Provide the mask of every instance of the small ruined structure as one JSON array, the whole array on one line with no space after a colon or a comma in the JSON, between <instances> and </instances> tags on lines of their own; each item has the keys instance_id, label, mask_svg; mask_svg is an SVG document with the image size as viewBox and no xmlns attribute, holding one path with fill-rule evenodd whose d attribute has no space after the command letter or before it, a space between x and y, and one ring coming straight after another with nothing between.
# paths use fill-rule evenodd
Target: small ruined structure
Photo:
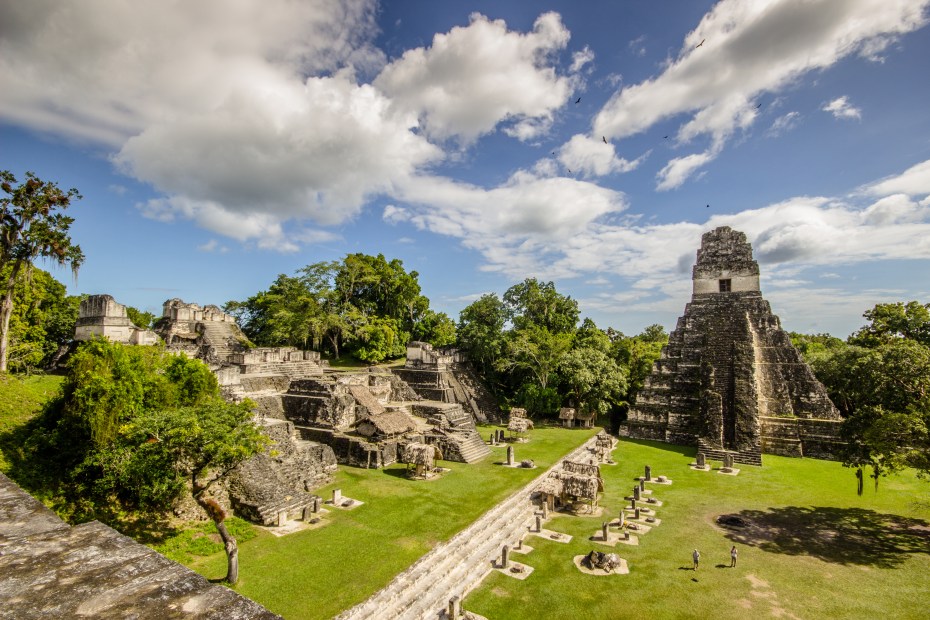
<instances>
[{"instance_id":1,"label":"small ruined structure","mask_svg":"<svg viewBox=\"0 0 930 620\"><path fill-rule=\"evenodd\" d=\"M159 341L158 336L152 331L136 326L128 317L126 306L118 303L111 295L102 294L89 296L80 302L78 318L76 324L74 340L79 341L89 340L96 337L102 337L112 341L127 344L151 345Z\"/></svg>"},{"instance_id":2,"label":"small ruined structure","mask_svg":"<svg viewBox=\"0 0 930 620\"><path fill-rule=\"evenodd\" d=\"M304 510L311 506L317 497L310 492L331 482L337 467L336 456L330 446L300 439L292 422L268 418L259 418L258 423L262 426L262 431L272 442L262 454L256 455L239 465L230 477L228 489L230 503L237 515L264 525L273 525L291 519L300 519Z\"/></svg>"},{"instance_id":3,"label":"small ruined structure","mask_svg":"<svg viewBox=\"0 0 930 620\"><path fill-rule=\"evenodd\" d=\"M560 506L570 506L579 502L587 504L592 512L597 507L599 499L599 493L605 489L598 465L582 463L566 460L562 464L562 469L553 470L543 482L536 488L548 510L554 510Z\"/></svg>"},{"instance_id":4,"label":"small ruined structure","mask_svg":"<svg viewBox=\"0 0 930 620\"><path fill-rule=\"evenodd\" d=\"M565 428L579 427L586 428L593 428L596 414L594 411L586 411L577 409L573 407L564 407L560 409L559 418L562 421Z\"/></svg>"},{"instance_id":5,"label":"small ruined structure","mask_svg":"<svg viewBox=\"0 0 930 620\"><path fill-rule=\"evenodd\" d=\"M603 553L592 549L584 558L583 562L585 566L592 570L597 569L604 570L605 573L610 573L621 567L621 560L618 554L612 553Z\"/></svg>"},{"instance_id":6,"label":"small ruined structure","mask_svg":"<svg viewBox=\"0 0 930 620\"><path fill-rule=\"evenodd\" d=\"M70 526L0 472L0 592L2 596L1 616L9 618L172 618L181 617L194 619L227 618L241 620L281 620L279 616L228 588L212 584L204 577L97 521Z\"/></svg>"},{"instance_id":7,"label":"small ruined structure","mask_svg":"<svg viewBox=\"0 0 930 620\"><path fill-rule=\"evenodd\" d=\"M508 421L507 430L516 435L518 438L523 439L526 432L534 427L533 422L526 417L526 410L522 408L511 408Z\"/></svg>"},{"instance_id":8,"label":"small ruined structure","mask_svg":"<svg viewBox=\"0 0 930 620\"><path fill-rule=\"evenodd\" d=\"M624 429L628 436L696 446L710 458L720 459L729 452L737 462L761 465L761 453L830 458L838 444L839 415L822 386L805 363L762 296L759 284L759 268L744 234L724 226L704 234L693 270L693 295L629 415Z\"/></svg>"},{"instance_id":9,"label":"small ruined structure","mask_svg":"<svg viewBox=\"0 0 930 620\"><path fill-rule=\"evenodd\" d=\"M399 409L376 414L366 418L357 424L356 429L357 433L369 439L382 440L392 440L416 430L417 426L411 416Z\"/></svg>"},{"instance_id":10,"label":"small ruined structure","mask_svg":"<svg viewBox=\"0 0 930 620\"><path fill-rule=\"evenodd\" d=\"M155 330L171 349L184 352L191 356L213 364L222 364L227 363L231 354L247 350L249 346L248 340L241 331L233 316L225 313L215 305L200 306L194 303L189 303L177 298L164 301L162 317L155 323Z\"/></svg>"},{"instance_id":11,"label":"small ruined structure","mask_svg":"<svg viewBox=\"0 0 930 620\"><path fill-rule=\"evenodd\" d=\"M412 341L407 345L406 361L404 367L393 371L422 397L426 399L442 402L460 404L478 424L501 419L502 415L497 403L480 378L471 368L462 354L454 348L446 348L436 349L426 342Z\"/></svg>"},{"instance_id":12,"label":"small ruined structure","mask_svg":"<svg viewBox=\"0 0 930 620\"><path fill-rule=\"evenodd\" d=\"M408 465L408 475L414 478L425 478L436 469L436 460L441 460L443 456L440 450L434 446L415 442L410 442L404 446L402 453L402 461Z\"/></svg>"}]
</instances>

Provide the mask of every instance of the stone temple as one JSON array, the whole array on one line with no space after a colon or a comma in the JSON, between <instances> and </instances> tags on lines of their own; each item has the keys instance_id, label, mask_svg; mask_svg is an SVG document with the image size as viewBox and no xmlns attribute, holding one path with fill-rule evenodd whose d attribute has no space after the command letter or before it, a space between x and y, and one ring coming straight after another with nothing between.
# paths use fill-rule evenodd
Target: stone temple
<instances>
[{"instance_id":1,"label":"stone temple","mask_svg":"<svg viewBox=\"0 0 930 620\"><path fill-rule=\"evenodd\" d=\"M621 432L632 437L696 446L710 458L722 459L728 452L736 462L761 465L761 453L831 458L839 444L840 416L824 389L792 343L760 291L759 268L745 235L726 226L704 233L693 271L693 294L645 384Z\"/></svg>"}]
</instances>

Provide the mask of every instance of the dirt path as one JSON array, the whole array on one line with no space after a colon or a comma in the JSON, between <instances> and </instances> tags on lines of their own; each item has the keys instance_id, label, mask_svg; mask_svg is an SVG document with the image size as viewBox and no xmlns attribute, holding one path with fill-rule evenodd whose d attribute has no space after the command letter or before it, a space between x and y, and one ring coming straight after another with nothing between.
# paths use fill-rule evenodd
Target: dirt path
<instances>
[{"instance_id":1,"label":"dirt path","mask_svg":"<svg viewBox=\"0 0 930 620\"><path fill-rule=\"evenodd\" d=\"M534 526L536 505L529 499L540 482L561 463L561 459L527 485L488 511L469 526L445 543L438 545L367 600L337 616L337 620L359 620L393 618L401 620L434 620L443 616L450 599L457 595L464 599L465 595L480 583L493 568L494 561L500 557L501 548L506 544L512 546ZM592 438L563 458L579 460L581 456L587 457L596 439Z\"/></svg>"}]
</instances>

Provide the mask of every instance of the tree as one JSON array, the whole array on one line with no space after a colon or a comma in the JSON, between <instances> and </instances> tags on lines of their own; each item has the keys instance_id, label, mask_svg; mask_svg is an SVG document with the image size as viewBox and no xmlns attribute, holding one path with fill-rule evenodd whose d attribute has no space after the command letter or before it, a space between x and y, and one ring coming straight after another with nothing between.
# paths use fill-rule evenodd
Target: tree
<instances>
[{"instance_id":1,"label":"tree","mask_svg":"<svg viewBox=\"0 0 930 620\"><path fill-rule=\"evenodd\" d=\"M506 307L495 294L486 294L466 307L460 312L457 330L457 345L488 381L492 379L504 349L504 329L507 319Z\"/></svg>"},{"instance_id":2,"label":"tree","mask_svg":"<svg viewBox=\"0 0 930 620\"><path fill-rule=\"evenodd\" d=\"M565 386L579 409L604 414L608 412L613 404L618 403L627 387L627 377L622 368L602 350L595 348L583 347L571 350L562 357L559 364L559 373Z\"/></svg>"},{"instance_id":3,"label":"tree","mask_svg":"<svg viewBox=\"0 0 930 620\"><path fill-rule=\"evenodd\" d=\"M81 344L69 361L61 393L46 406L25 443L34 453L29 462L45 468L45 478L57 482L64 504L74 507L76 519L119 517L125 511L144 514L161 513L186 490L185 481L190 481L192 497L215 523L229 558L227 579L234 584L238 571L237 544L224 526L225 513L209 492L237 465L262 449L267 442L251 418L252 402L229 404L221 399L216 378L204 363L181 355L170 355L161 347L128 346L98 338Z\"/></svg>"},{"instance_id":4,"label":"tree","mask_svg":"<svg viewBox=\"0 0 930 620\"><path fill-rule=\"evenodd\" d=\"M22 372L30 369L48 366L61 346L71 342L73 338L81 297L66 295L66 287L42 269L34 268L31 274L21 272L14 284L13 310L9 322L8 369L13 372ZM5 270L0 272L0 281L6 281Z\"/></svg>"},{"instance_id":5,"label":"tree","mask_svg":"<svg viewBox=\"0 0 930 620\"><path fill-rule=\"evenodd\" d=\"M575 331L579 318L578 305L576 301L557 292L552 282L541 283L534 278L528 278L521 283L514 285L505 292L503 300L510 319L517 330L533 326L542 327L553 333L570 333Z\"/></svg>"},{"instance_id":6,"label":"tree","mask_svg":"<svg viewBox=\"0 0 930 620\"><path fill-rule=\"evenodd\" d=\"M552 333L547 328L539 326L534 326L524 329L514 330L508 334L506 341L506 355L498 362L504 369L520 369L529 372L539 386L545 390L564 353L570 349L572 340L572 333Z\"/></svg>"},{"instance_id":7,"label":"tree","mask_svg":"<svg viewBox=\"0 0 930 620\"><path fill-rule=\"evenodd\" d=\"M126 306L127 317L138 327L144 329L150 329L153 325L157 317L153 313L146 311L141 311L136 308L131 306Z\"/></svg>"},{"instance_id":8,"label":"tree","mask_svg":"<svg viewBox=\"0 0 930 620\"><path fill-rule=\"evenodd\" d=\"M440 312L438 313L431 310L428 310L422 314L420 319L414 326L412 336L414 340L426 342L436 347L443 347L454 344L456 340L456 328L455 324L447 314Z\"/></svg>"},{"instance_id":9,"label":"tree","mask_svg":"<svg viewBox=\"0 0 930 620\"><path fill-rule=\"evenodd\" d=\"M878 304L871 310L866 311L863 316L871 322L853 334L849 340L850 344L871 347L897 339L908 339L930 347L930 304L921 304L916 301L911 301L906 304L902 302L882 304Z\"/></svg>"},{"instance_id":10,"label":"tree","mask_svg":"<svg viewBox=\"0 0 930 620\"><path fill-rule=\"evenodd\" d=\"M0 171L0 188L7 195L0 200L0 271L9 268L0 305L0 372L6 372L8 364L9 324L13 309L14 286L21 271L30 272L36 259L45 257L62 266L68 264L75 274L85 259L79 246L72 243L69 233L73 219L58 212L69 207L73 199L81 197L76 189L62 190L53 182L46 182L39 179L31 172L26 172L26 182L13 188L17 181L11 171Z\"/></svg>"},{"instance_id":11,"label":"tree","mask_svg":"<svg viewBox=\"0 0 930 620\"><path fill-rule=\"evenodd\" d=\"M109 465L109 476L121 487L136 487L144 490L141 498L148 506L174 500L182 491L185 478L191 483L191 496L213 522L223 542L227 558L227 582L234 585L238 579L238 545L225 524L226 512L210 494L211 488L224 479L240 464L263 449L267 441L253 421L252 410L254 405L249 401L237 404L226 403L219 399L211 399L192 406L159 410L149 415L135 417L121 432L119 441L109 448L101 461Z\"/></svg>"}]
</instances>

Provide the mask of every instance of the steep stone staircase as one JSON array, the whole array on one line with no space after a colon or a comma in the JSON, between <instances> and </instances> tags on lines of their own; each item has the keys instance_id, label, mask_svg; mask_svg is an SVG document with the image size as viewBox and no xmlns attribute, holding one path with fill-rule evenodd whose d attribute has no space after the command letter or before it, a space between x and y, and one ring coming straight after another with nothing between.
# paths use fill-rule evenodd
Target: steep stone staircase
<instances>
[{"instance_id":1,"label":"steep stone staircase","mask_svg":"<svg viewBox=\"0 0 930 620\"><path fill-rule=\"evenodd\" d=\"M211 347L216 360L224 364L229 359L229 355L236 352L242 348L239 342L240 335L238 329L234 324L217 322L203 322L198 325L200 331L203 343Z\"/></svg>"}]
</instances>

